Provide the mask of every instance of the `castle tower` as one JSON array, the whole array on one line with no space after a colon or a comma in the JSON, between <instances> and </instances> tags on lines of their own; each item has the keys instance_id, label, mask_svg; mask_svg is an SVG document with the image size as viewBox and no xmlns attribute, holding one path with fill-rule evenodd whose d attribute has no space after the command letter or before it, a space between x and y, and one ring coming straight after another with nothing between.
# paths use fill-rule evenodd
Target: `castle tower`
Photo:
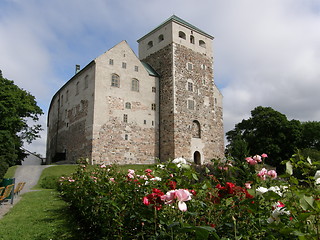
<instances>
[{"instance_id":1,"label":"castle tower","mask_svg":"<svg viewBox=\"0 0 320 240\"><path fill-rule=\"evenodd\" d=\"M174 15L159 26L138 40L139 46L139 56L140 60L149 64L155 69L160 76L159 89L159 151L161 160L173 159L179 157L183 157L196 163L200 164L208 162L212 159L223 158L224 152L223 118L222 113L222 95L214 83L213 76L213 64L212 43L213 37L192 25Z\"/></svg>"}]
</instances>

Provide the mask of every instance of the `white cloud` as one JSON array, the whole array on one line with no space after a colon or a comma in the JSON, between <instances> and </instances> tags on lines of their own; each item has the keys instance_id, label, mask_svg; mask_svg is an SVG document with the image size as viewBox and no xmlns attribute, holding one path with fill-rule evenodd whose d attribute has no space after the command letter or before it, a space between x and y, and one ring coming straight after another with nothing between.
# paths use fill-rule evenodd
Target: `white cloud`
<instances>
[{"instance_id":1,"label":"white cloud","mask_svg":"<svg viewBox=\"0 0 320 240\"><path fill-rule=\"evenodd\" d=\"M260 0L223 0L202 0L150 1L146 0L134 1L129 0L117 1L93 0L94 1L74 0L38 1L8 0L0 4L3 13L0 17L0 35L5 37L0 37L0 66L5 77L15 80L17 84L35 95L42 107L47 107L55 91L73 75L75 64L85 65L121 40L127 40L133 49L137 49L136 40L174 14L214 36L214 61L215 81L224 95L224 112L225 130L229 131L241 120L250 116L250 111L257 106L270 106L292 118L304 121L320 119L320 110L318 106L320 99L318 92L320 88L320 70L318 66L320 58L320 3L316 0ZM41 142L44 147L45 136Z\"/></svg>"}]
</instances>

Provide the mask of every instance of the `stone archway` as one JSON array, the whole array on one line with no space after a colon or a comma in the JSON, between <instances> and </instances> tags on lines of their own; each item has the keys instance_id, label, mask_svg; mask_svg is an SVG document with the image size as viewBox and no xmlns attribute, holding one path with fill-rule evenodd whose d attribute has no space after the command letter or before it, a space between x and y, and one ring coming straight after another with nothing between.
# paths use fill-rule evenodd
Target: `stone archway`
<instances>
[{"instance_id":1,"label":"stone archway","mask_svg":"<svg viewBox=\"0 0 320 240\"><path fill-rule=\"evenodd\" d=\"M201 165L201 155L199 151L195 151L193 155L193 159L195 164L200 165Z\"/></svg>"}]
</instances>

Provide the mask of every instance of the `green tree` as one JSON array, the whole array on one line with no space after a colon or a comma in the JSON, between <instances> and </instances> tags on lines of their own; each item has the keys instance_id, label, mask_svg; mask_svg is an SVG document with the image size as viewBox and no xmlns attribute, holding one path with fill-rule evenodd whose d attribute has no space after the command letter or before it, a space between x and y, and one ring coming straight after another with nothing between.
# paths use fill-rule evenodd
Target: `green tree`
<instances>
[{"instance_id":1,"label":"green tree","mask_svg":"<svg viewBox=\"0 0 320 240\"><path fill-rule=\"evenodd\" d=\"M39 116L43 113L40 107L38 107L34 97L31 94L15 85L14 82L3 77L0 69L0 170L0 177L1 179L9 166L20 164L23 159L26 155L21 148L24 141L30 143L34 140L39 137L39 133L42 129L40 124L30 125L30 120L34 121L34 122L39 120Z\"/></svg>"},{"instance_id":2,"label":"green tree","mask_svg":"<svg viewBox=\"0 0 320 240\"><path fill-rule=\"evenodd\" d=\"M239 149L238 145L240 140L246 142L249 153L251 155L266 153L270 157L266 159L267 163L280 169L282 160L289 159L295 151L301 138L301 123L296 120L289 121L285 115L269 107L264 107L260 106L251 111L251 117L246 120L242 120L240 123L236 124L234 129L226 133L229 144L226 149L231 149L230 153L233 154L232 149L236 148ZM242 155L238 153L237 155Z\"/></svg>"},{"instance_id":3,"label":"green tree","mask_svg":"<svg viewBox=\"0 0 320 240\"><path fill-rule=\"evenodd\" d=\"M314 149L320 151L320 122L313 121L309 121L307 122L303 122L302 125L302 135L300 148L307 148Z\"/></svg>"}]
</instances>

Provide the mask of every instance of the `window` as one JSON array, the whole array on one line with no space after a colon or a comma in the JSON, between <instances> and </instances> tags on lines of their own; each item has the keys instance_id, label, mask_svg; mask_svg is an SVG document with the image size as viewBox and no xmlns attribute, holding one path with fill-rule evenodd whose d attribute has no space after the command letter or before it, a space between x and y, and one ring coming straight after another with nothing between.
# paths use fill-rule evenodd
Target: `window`
<instances>
[{"instance_id":1,"label":"window","mask_svg":"<svg viewBox=\"0 0 320 240\"><path fill-rule=\"evenodd\" d=\"M61 95L61 99L60 103L61 101L61 106L63 106L63 99L64 97L65 96Z\"/></svg>"},{"instance_id":2,"label":"window","mask_svg":"<svg viewBox=\"0 0 320 240\"><path fill-rule=\"evenodd\" d=\"M112 74L112 79L111 86L115 87L119 87L120 85L120 77L116 74Z\"/></svg>"},{"instance_id":3,"label":"window","mask_svg":"<svg viewBox=\"0 0 320 240\"><path fill-rule=\"evenodd\" d=\"M155 112L156 108L156 104L151 104L151 110L154 110Z\"/></svg>"},{"instance_id":4,"label":"window","mask_svg":"<svg viewBox=\"0 0 320 240\"><path fill-rule=\"evenodd\" d=\"M195 120L194 120L192 124L192 137L195 138L201 138L201 132L200 125L199 121Z\"/></svg>"},{"instance_id":5,"label":"window","mask_svg":"<svg viewBox=\"0 0 320 240\"><path fill-rule=\"evenodd\" d=\"M130 102L126 102L125 105L126 110L127 109L131 109L131 103Z\"/></svg>"},{"instance_id":6,"label":"window","mask_svg":"<svg viewBox=\"0 0 320 240\"><path fill-rule=\"evenodd\" d=\"M148 49L149 49L153 47L153 41L149 41L147 45L148 45Z\"/></svg>"},{"instance_id":7,"label":"window","mask_svg":"<svg viewBox=\"0 0 320 240\"><path fill-rule=\"evenodd\" d=\"M128 121L128 116L129 115L125 114L123 116L123 122L127 123Z\"/></svg>"},{"instance_id":8,"label":"window","mask_svg":"<svg viewBox=\"0 0 320 240\"><path fill-rule=\"evenodd\" d=\"M126 69L127 65L125 62L122 62L122 68Z\"/></svg>"},{"instance_id":9,"label":"window","mask_svg":"<svg viewBox=\"0 0 320 240\"><path fill-rule=\"evenodd\" d=\"M164 37L162 33L160 36L159 34L158 41L160 42L164 40Z\"/></svg>"},{"instance_id":10,"label":"window","mask_svg":"<svg viewBox=\"0 0 320 240\"><path fill-rule=\"evenodd\" d=\"M139 92L139 80L137 79L132 79L132 81L131 90L134 91Z\"/></svg>"},{"instance_id":11,"label":"window","mask_svg":"<svg viewBox=\"0 0 320 240\"><path fill-rule=\"evenodd\" d=\"M179 37L183 39L186 39L186 35L183 31L179 31Z\"/></svg>"},{"instance_id":12,"label":"window","mask_svg":"<svg viewBox=\"0 0 320 240\"><path fill-rule=\"evenodd\" d=\"M129 135L125 134L125 140L128 140L128 136Z\"/></svg>"},{"instance_id":13,"label":"window","mask_svg":"<svg viewBox=\"0 0 320 240\"><path fill-rule=\"evenodd\" d=\"M80 94L79 93L79 82L77 82L76 85L76 95Z\"/></svg>"},{"instance_id":14,"label":"window","mask_svg":"<svg viewBox=\"0 0 320 240\"><path fill-rule=\"evenodd\" d=\"M152 121L152 126L154 126L154 121Z\"/></svg>"},{"instance_id":15,"label":"window","mask_svg":"<svg viewBox=\"0 0 320 240\"><path fill-rule=\"evenodd\" d=\"M152 87L152 92L156 93L154 92L156 92L156 87Z\"/></svg>"},{"instance_id":16,"label":"window","mask_svg":"<svg viewBox=\"0 0 320 240\"><path fill-rule=\"evenodd\" d=\"M144 120L144 124L148 123L146 122L148 121Z\"/></svg>"},{"instance_id":17,"label":"window","mask_svg":"<svg viewBox=\"0 0 320 240\"><path fill-rule=\"evenodd\" d=\"M114 64L114 60L113 59L109 59L109 65L113 65Z\"/></svg>"},{"instance_id":18,"label":"window","mask_svg":"<svg viewBox=\"0 0 320 240\"><path fill-rule=\"evenodd\" d=\"M86 75L84 81L84 89L87 89L88 87L88 75Z\"/></svg>"},{"instance_id":19,"label":"window","mask_svg":"<svg viewBox=\"0 0 320 240\"><path fill-rule=\"evenodd\" d=\"M66 93L66 102L68 102L69 92L69 90L67 90Z\"/></svg>"},{"instance_id":20,"label":"window","mask_svg":"<svg viewBox=\"0 0 320 240\"><path fill-rule=\"evenodd\" d=\"M190 43L194 44L195 43L194 36L190 35Z\"/></svg>"},{"instance_id":21,"label":"window","mask_svg":"<svg viewBox=\"0 0 320 240\"><path fill-rule=\"evenodd\" d=\"M139 71L139 67L137 66L135 66L134 69L137 73Z\"/></svg>"},{"instance_id":22,"label":"window","mask_svg":"<svg viewBox=\"0 0 320 240\"><path fill-rule=\"evenodd\" d=\"M194 110L194 100L188 100L187 104L188 102L188 109L190 110Z\"/></svg>"},{"instance_id":23,"label":"window","mask_svg":"<svg viewBox=\"0 0 320 240\"><path fill-rule=\"evenodd\" d=\"M206 44L203 40L199 40L199 46L204 47L202 48L206 48Z\"/></svg>"},{"instance_id":24,"label":"window","mask_svg":"<svg viewBox=\"0 0 320 240\"><path fill-rule=\"evenodd\" d=\"M193 64L191 63L187 63L187 68L188 70L192 70L193 68Z\"/></svg>"},{"instance_id":25,"label":"window","mask_svg":"<svg viewBox=\"0 0 320 240\"><path fill-rule=\"evenodd\" d=\"M193 83L192 82L188 82L188 91L194 92L193 91Z\"/></svg>"}]
</instances>

